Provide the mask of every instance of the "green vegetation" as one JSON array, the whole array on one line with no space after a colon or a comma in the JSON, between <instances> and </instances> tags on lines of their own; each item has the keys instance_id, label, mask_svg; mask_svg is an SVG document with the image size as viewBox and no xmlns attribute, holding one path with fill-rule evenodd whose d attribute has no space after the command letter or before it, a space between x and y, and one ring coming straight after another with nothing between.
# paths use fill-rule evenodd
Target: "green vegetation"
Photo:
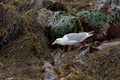
<instances>
[{"instance_id":1,"label":"green vegetation","mask_svg":"<svg viewBox=\"0 0 120 80\"><path fill-rule=\"evenodd\" d=\"M95 25L96 27L100 28L105 24L107 16L106 18L106 15L97 10L92 9L94 10L89 10L79 11L76 15L80 17L86 17L88 20L88 22L91 21L91 23Z\"/></svg>"},{"instance_id":2,"label":"green vegetation","mask_svg":"<svg viewBox=\"0 0 120 80\"><path fill-rule=\"evenodd\" d=\"M65 16L61 15L63 16L59 16L59 20L55 23L54 27L52 28L50 32L50 37L51 35L52 39L55 39L59 37L63 37L65 34L73 32L79 32L80 28L82 27L79 20L73 16Z\"/></svg>"}]
</instances>

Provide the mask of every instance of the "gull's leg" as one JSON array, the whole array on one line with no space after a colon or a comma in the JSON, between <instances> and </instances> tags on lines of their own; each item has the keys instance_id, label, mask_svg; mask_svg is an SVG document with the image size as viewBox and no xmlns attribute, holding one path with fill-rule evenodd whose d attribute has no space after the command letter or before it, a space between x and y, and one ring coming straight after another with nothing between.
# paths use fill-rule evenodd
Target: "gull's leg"
<instances>
[{"instance_id":1,"label":"gull's leg","mask_svg":"<svg viewBox=\"0 0 120 80\"><path fill-rule=\"evenodd\" d=\"M78 49L82 46L83 46L87 43L83 42L79 42L81 43L75 45L74 48L75 50L75 48Z\"/></svg>"},{"instance_id":2,"label":"gull's leg","mask_svg":"<svg viewBox=\"0 0 120 80\"><path fill-rule=\"evenodd\" d=\"M68 51L72 50L71 49L71 45L70 47L66 45L64 45L63 48L63 52Z\"/></svg>"},{"instance_id":3,"label":"gull's leg","mask_svg":"<svg viewBox=\"0 0 120 80\"><path fill-rule=\"evenodd\" d=\"M70 51L72 48L71 44L69 47L68 45L67 51Z\"/></svg>"},{"instance_id":4,"label":"gull's leg","mask_svg":"<svg viewBox=\"0 0 120 80\"><path fill-rule=\"evenodd\" d=\"M85 42L80 42L80 46L82 46L86 44Z\"/></svg>"},{"instance_id":5,"label":"gull's leg","mask_svg":"<svg viewBox=\"0 0 120 80\"><path fill-rule=\"evenodd\" d=\"M63 52L65 52L66 46L64 44L63 48Z\"/></svg>"}]
</instances>

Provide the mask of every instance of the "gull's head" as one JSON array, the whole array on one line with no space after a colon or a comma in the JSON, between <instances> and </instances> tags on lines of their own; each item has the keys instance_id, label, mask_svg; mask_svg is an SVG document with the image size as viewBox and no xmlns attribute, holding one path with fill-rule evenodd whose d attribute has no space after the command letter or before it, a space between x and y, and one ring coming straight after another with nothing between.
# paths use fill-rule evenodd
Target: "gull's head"
<instances>
[{"instance_id":1,"label":"gull's head","mask_svg":"<svg viewBox=\"0 0 120 80\"><path fill-rule=\"evenodd\" d=\"M52 44L52 45L57 44L61 44L63 40L63 38L57 38Z\"/></svg>"}]
</instances>

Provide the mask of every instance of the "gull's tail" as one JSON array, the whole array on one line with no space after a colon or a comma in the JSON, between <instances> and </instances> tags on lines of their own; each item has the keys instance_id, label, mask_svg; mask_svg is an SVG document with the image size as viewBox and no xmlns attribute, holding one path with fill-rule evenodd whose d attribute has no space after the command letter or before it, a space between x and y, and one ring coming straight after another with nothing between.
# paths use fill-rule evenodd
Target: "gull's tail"
<instances>
[{"instance_id":1,"label":"gull's tail","mask_svg":"<svg viewBox=\"0 0 120 80\"><path fill-rule=\"evenodd\" d=\"M90 37L91 36L92 36L94 32L95 31L92 31L88 32Z\"/></svg>"}]
</instances>

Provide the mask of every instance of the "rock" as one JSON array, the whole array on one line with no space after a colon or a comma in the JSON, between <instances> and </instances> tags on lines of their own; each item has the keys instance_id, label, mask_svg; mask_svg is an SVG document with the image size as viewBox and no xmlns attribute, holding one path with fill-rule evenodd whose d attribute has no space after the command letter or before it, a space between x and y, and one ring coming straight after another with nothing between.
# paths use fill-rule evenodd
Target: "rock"
<instances>
[{"instance_id":1,"label":"rock","mask_svg":"<svg viewBox=\"0 0 120 80\"><path fill-rule=\"evenodd\" d=\"M62 79L70 78L71 79L79 79L88 80L86 79L95 80L99 79L103 80L107 78L112 79L118 79L120 78L119 75L120 71L119 70L120 64L119 60L120 60L119 58L120 54L120 44L116 45L118 46L113 45L115 46L109 46L103 49L104 50L97 51L90 53L88 52L87 54L83 54L83 55L76 50L67 52L60 52L60 51L55 54L54 53L53 59L54 57L55 66L59 69L61 69L65 76L62 77ZM73 77L73 73L72 76L71 73L72 73L71 69L71 68L75 69L75 71L79 72L80 75L77 75L75 73ZM81 59L83 60L83 62L81 65ZM85 58L85 59L80 58L82 57ZM111 77L108 76L111 75ZM71 75L71 76L70 76L68 75Z\"/></svg>"},{"instance_id":2,"label":"rock","mask_svg":"<svg viewBox=\"0 0 120 80\"><path fill-rule=\"evenodd\" d=\"M58 19L59 20L55 22L54 25L50 31L50 34L49 32L51 39L52 40L56 40L54 39L62 37L66 34L71 33L77 32L76 33L83 29L81 24L78 18L77 18L73 16L65 16L61 15Z\"/></svg>"},{"instance_id":3,"label":"rock","mask_svg":"<svg viewBox=\"0 0 120 80\"><path fill-rule=\"evenodd\" d=\"M88 19L85 21L89 23L91 22L93 25L95 25L95 27L100 28L105 24L106 20L106 15L97 10L93 10L95 9L91 10L80 11L75 15L79 17L84 17ZM89 22L89 21L90 21L90 22Z\"/></svg>"},{"instance_id":4,"label":"rock","mask_svg":"<svg viewBox=\"0 0 120 80\"><path fill-rule=\"evenodd\" d=\"M59 2L51 2L53 3L48 6L47 5L47 9L54 11L63 11L67 12L68 11L68 7L63 3Z\"/></svg>"},{"instance_id":5,"label":"rock","mask_svg":"<svg viewBox=\"0 0 120 80\"><path fill-rule=\"evenodd\" d=\"M118 38L120 38L120 32L119 34L120 30L120 26L119 28L120 24L120 23L116 22L112 22L114 23L111 23L109 29L108 27L107 38L108 40Z\"/></svg>"},{"instance_id":6,"label":"rock","mask_svg":"<svg viewBox=\"0 0 120 80\"><path fill-rule=\"evenodd\" d=\"M39 10L38 13L37 20L38 24L42 26L44 28L45 28L47 21L55 14L51 11L46 9L47 8L43 8Z\"/></svg>"},{"instance_id":7,"label":"rock","mask_svg":"<svg viewBox=\"0 0 120 80\"><path fill-rule=\"evenodd\" d=\"M48 29L52 31L54 29L58 31L58 32L56 32L58 35L62 31L61 28L64 30L68 30L70 32L77 32L86 30L94 30L99 33L100 32L101 32L105 35L106 35L107 29L102 30L105 25L103 26L98 26L102 24L104 19L104 15L98 11L93 10L92 14L93 14L98 12L97 16L99 16L98 14L100 13L100 18L99 18L94 15L94 18L98 18L98 20L102 20L100 24L96 22L98 27L92 23L88 24L84 23L83 25L84 20L83 19L83 23L81 19L82 24L80 23L79 18L75 16L66 14L66 7L70 8L70 13L68 12L70 14L75 14L77 11L85 6L87 1L88 5L90 0L85 0L86 2L80 0L76 1L72 0L67 1L65 0L61 0L59 1L63 4L56 3L55 2L53 7L52 8L51 1L47 0L23 0L25 1L17 0L4 0L0 5L0 30L3 29L7 32L6 33L5 37L2 37L0 41L4 43L5 41L6 43L6 37L9 41L8 44L4 45L0 51L0 80L10 79L21 80L31 80L29 79L36 80L53 79L57 79L64 80L62 79L89 80L101 80L108 79L112 80L113 79L118 80L120 79L119 75L120 71L119 72L120 66L119 58L120 56L120 45L114 46L116 45L109 46L107 45L109 44L103 44L102 49L102 50L91 51L91 47L96 48L96 47L100 48L101 42L99 43L93 44L95 43L88 44L77 49L77 48L71 51L65 52L60 51L59 49L55 52L51 51L51 46L49 46L49 43L51 39L49 41L46 34L45 33L45 29L47 29L43 27L50 27L52 28ZM114 26L115 28L119 30L117 26L119 26L119 20L117 24L116 22L110 26L107 26L109 34L112 33L110 36L113 36L112 29L115 31L112 27ZM43 8L45 4L46 6L45 2L50 3L49 7L46 7L51 10L44 9L41 9L41 12L39 12L40 8ZM67 31L63 31L62 36L63 35L69 32L67 32ZM71 12L73 8L76 8L75 12ZM56 12L58 10L62 10L64 11L60 11L60 14ZM52 9L56 7L54 6L58 6L57 9ZM83 3L83 7L79 6ZM59 33L58 29L60 29L61 31ZM65 9L63 9L64 7L65 5ZM97 21L97 19L94 20ZM106 48L104 48L105 45ZM91 1L90 4L92 3ZM55 5L58 4L60 5ZM119 32L118 30L117 33Z\"/></svg>"}]
</instances>

